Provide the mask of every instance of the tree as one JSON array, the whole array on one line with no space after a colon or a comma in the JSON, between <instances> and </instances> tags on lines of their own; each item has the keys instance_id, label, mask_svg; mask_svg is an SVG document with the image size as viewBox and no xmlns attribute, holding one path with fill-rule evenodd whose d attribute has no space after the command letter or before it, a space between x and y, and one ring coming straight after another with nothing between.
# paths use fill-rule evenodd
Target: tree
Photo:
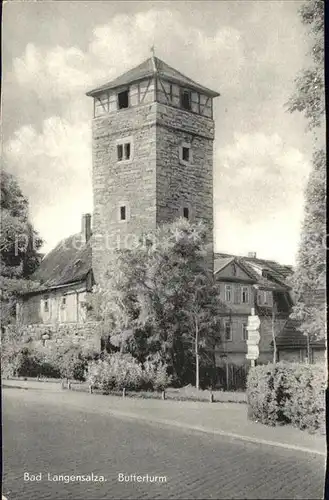
<instances>
[{"instance_id":1,"label":"tree","mask_svg":"<svg viewBox=\"0 0 329 500\"><path fill-rule=\"evenodd\" d=\"M325 337L326 322L325 317L325 293L321 304L315 302L314 297L318 291L325 288L325 265L326 253L325 246L326 224L326 158L324 146L319 143L324 126L325 108L324 81L324 2L320 0L307 0L300 10L301 21L310 28L310 34L312 41L311 53L312 59L311 66L303 71L296 79L296 91L288 103L290 112L298 111L304 113L308 123L308 128L314 135L316 147L313 156L313 168L310 174L305 194L305 205L304 218L295 274L293 280L293 288L295 293L296 301L292 316L301 321L301 331L315 339Z\"/></svg>"},{"instance_id":2,"label":"tree","mask_svg":"<svg viewBox=\"0 0 329 500\"><path fill-rule=\"evenodd\" d=\"M160 353L162 361L168 364L170 373L178 384L191 380L192 361L194 356L193 349L197 351L197 367L200 342L206 344L200 352L205 356L212 349L215 333L219 342L219 330L218 319L221 312L221 302L212 275L206 267L206 230L203 224L191 224L185 220L181 219L171 224L160 226L150 235L142 237L135 249L117 252L107 273L108 281L106 289L97 291L98 310L110 337L109 345L114 346L124 352L130 352L143 363L149 354Z\"/></svg>"},{"instance_id":3,"label":"tree","mask_svg":"<svg viewBox=\"0 0 329 500\"><path fill-rule=\"evenodd\" d=\"M30 282L28 279L37 267L39 263L39 259L38 250L42 244L42 240L34 229L29 219L28 208L28 202L22 193L17 181L14 176L1 169L1 226L0 249L1 281L1 295L2 325L9 323L13 318L16 299L19 293L34 288L36 285Z\"/></svg>"},{"instance_id":4,"label":"tree","mask_svg":"<svg viewBox=\"0 0 329 500\"><path fill-rule=\"evenodd\" d=\"M226 307L219 298L220 294L220 289L218 283L207 273L201 272L195 275L194 283L189 292L190 297L186 304L187 308L183 311L190 327L187 336L191 343L195 354L195 380L196 388L200 389L200 351L203 356L211 365L215 365L214 354L220 331L220 317L229 313Z\"/></svg>"}]
</instances>

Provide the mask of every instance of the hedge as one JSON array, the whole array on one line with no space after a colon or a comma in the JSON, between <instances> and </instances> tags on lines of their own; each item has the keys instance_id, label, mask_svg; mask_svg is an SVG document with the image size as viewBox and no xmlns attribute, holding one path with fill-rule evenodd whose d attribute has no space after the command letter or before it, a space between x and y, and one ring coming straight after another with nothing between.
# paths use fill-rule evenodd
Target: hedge
<instances>
[{"instance_id":1,"label":"hedge","mask_svg":"<svg viewBox=\"0 0 329 500\"><path fill-rule=\"evenodd\" d=\"M171 381L171 377L167 375L167 366L161 362L160 357L156 356L147 360L144 364L139 363L131 354L112 353L101 359L88 362L87 379L89 384L95 388L101 389L104 393L108 393L114 390L120 390L124 389L137 391L144 390L161 390L168 386Z\"/></svg>"},{"instance_id":2,"label":"hedge","mask_svg":"<svg viewBox=\"0 0 329 500\"><path fill-rule=\"evenodd\" d=\"M86 369L89 361L96 358L97 354L79 344L66 340L59 344L55 343L49 346L43 346L39 343L35 344L30 342L16 342L8 343L2 346L1 358L1 373L4 378L9 378L15 376L32 377L65 378L77 380L85 380Z\"/></svg>"},{"instance_id":3,"label":"hedge","mask_svg":"<svg viewBox=\"0 0 329 500\"><path fill-rule=\"evenodd\" d=\"M249 418L267 425L283 425L290 424L302 430L306 429L312 432L324 432L325 426L325 403L326 373L323 365L311 365L281 362L274 365L270 364L258 366L250 369L247 381L247 390L248 412Z\"/></svg>"}]
</instances>

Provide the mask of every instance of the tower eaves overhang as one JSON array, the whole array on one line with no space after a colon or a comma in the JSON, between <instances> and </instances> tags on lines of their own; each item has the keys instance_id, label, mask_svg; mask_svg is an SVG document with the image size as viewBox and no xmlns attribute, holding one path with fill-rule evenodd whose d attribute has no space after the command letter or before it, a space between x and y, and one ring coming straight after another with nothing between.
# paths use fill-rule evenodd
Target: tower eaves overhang
<instances>
[{"instance_id":1,"label":"tower eaves overhang","mask_svg":"<svg viewBox=\"0 0 329 500\"><path fill-rule=\"evenodd\" d=\"M165 62L154 56L152 56L139 65L126 72L122 75L111 81L87 92L86 96L95 96L104 91L110 90L137 82L153 76L158 76L170 82L176 83L202 93L213 98L221 95L219 93L201 85L191 79L165 63Z\"/></svg>"}]
</instances>

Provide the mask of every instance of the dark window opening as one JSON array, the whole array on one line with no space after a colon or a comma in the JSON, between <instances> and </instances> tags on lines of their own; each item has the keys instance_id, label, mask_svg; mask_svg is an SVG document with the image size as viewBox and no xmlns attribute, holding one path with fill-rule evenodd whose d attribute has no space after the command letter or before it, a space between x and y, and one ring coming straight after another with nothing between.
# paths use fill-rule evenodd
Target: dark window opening
<instances>
[{"instance_id":1,"label":"dark window opening","mask_svg":"<svg viewBox=\"0 0 329 500\"><path fill-rule=\"evenodd\" d=\"M127 144L124 144L125 156L125 160L130 159L131 147L130 143L125 143Z\"/></svg>"},{"instance_id":2,"label":"dark window opening","mask_svg":"<svg viewBox=\"0 0 329 500\"><path fill-rule=\"evenodd\" d=\"M120 220L126 220L126 208L125 206L121 206L120 209Z\"/></svg>"},{"instance_id":3,"label":"dark window opening","mask_svg":"<svg viewBox=\"0 0 329 500\"><path fill-rule=\"evenodd\" d=\"M187 163L190 159L190 149L187 147L183 147L182 150L182 158L184 162L185 160Z\"/></svg>"},{"instance_id":4,"label":"dark window opening","mask_svg":"<svg viewBox=\"0 0 329 500\"><path fill-rule=\"evenodd\" d=\"M173 99L173 86L171 83L169 89L169 99L171 103Z\"/></svg>"},{"instance_id":5,"label":"dark window opening","mask_svg":"<svg viewBox=\"0 0 329 500\"><path fill-rule=\"evenodd\" d=\"M44 302L44 310L45 312L49 312L49 303L48 299L45 299Z\"/></svg>"},{"instance_id":6,"label":"dark window opening","mask_svg":"<svg viewBox=\"0 0 329 500\"><path fill-rule=\"evenodd\" d=\"M189 209L188 207L184 207L183 210L183 217L187 219L189 219Z\"/></svg>"},{"instance_id":7,"label":"dark window opening","mask_svg":"<svg viewBox=\"0 0 329 500\"><path fill-rule=\"evenodd\" d=\"M232 338L232 332L231 323L229 322L225 322L224 330L225 332L225 340L226 340L230 341Z\"/></svg>"},{"instance_id":8,"label":"dark window opening","mask_svg":"<svg viewBox=\"0 0 329 500\"><path fill-rule=\"evenodd\" d=\"M122 161L123 159L123 145L121 144L117 146L117 157L118 161Z\"/></svg>"},{"instance_id":9,"label":"dark window opening","mask_svg":"<svg viewBox=\"0 0 329 500\"><path fill-rule=\"evenodd\" d=\"M127 89L126 91L125 91L118 93L118 108L121 109L128 108L129 106L129 93Z\"/></svg>"},{"instance_id":10,"label":"dark window opening","mask_svg":"<svg viewBox=\"0 0 329 500\"><path fill-rule=\"evenodd\" d=\"M190 91L183 91L181 95L181 106L182 108L187 110L191 110L191 95Z\"/></svg>"}]
</instances>

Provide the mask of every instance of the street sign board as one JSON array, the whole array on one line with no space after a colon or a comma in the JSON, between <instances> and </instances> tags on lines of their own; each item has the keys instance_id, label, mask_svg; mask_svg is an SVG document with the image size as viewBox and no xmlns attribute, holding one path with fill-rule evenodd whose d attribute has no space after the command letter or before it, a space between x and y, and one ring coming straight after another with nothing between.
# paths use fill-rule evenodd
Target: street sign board
<instances>
[{"instance_id":1,"label":"street sign board","mask_svg":"<svg viewBox=\"0 0 329 500\"><path fill-rule=\"evenodd\" d=\"M260 321L259 317L255 315L252 315L248 317L247 331L248 333L247 345L248 349L246 356L246 359L250 360L254 360L258 359L259 355L259 350L258 345L260 340L260 336L259 331Z\"/></svg>"},{"instance_id":2,"label":"street sign board","mask_svg":"<svg viewBox=\"0 0 329 500\"><path fill-rule=\"evenodd\" d=\"M247 345L258 345L258 344L260 340L260 336L259 331L252 330L248 330L248 334Z\"/></svg>"},{"instance_id":3,"label":"street sign board","mask_svg":"<svg viewBox=\"0 0 329 500\"><path fill-rule=\"evenodd\" d=\"M248 322L247 329L254 330L258 330L260 325L260 320L258 316L254 315L255 316L248 316Z\"/></svg>"},{"instance_id":4,"label":"street sign board","mask_svg":"<svg viewBox=\"0 0 329 500\"><path fill-rule=\"evenodd\" d=\"M258 359L259 355L259 351L258 346L254 345L248 345L248 352L246 355L246 359L253 360L251 359L255 360Z\"/></svg>"}]
</instances>

